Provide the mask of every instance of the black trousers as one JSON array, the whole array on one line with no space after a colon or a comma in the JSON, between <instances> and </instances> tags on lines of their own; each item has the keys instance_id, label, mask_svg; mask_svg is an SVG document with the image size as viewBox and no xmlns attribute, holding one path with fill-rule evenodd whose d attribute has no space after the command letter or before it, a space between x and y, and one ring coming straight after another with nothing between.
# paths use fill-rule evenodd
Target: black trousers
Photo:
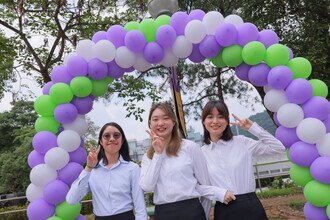
<instances>
[{"instance_id":1,"label":"black trousers","mask_svg":"<svg viewBox=\"0 0 330 220\"><path fill-rule=\"evenodd\" d=\"M190 199L176 202L159 205L156 205L155 208L154 216L154 220L206 220L205 213L203 208L198 198L193 198L195 199Z\"/></svg>"},{"instance_id":2,"label":"black trousers","mask_svg":"<svg viewBox=\"0 0 330 220\"><path fill-rule=\"evenodd\" d=\"M114 215L108 216L95 216L95 220L135 220L135 218L134 214L132 210L125 212Z\"/></svg>"},{"instance_id":3,"label":"black trousers","mask_svg":"<svg viewBox=\"0 0 330 220\"><path fill-rule=\"evenodd\" d=\"M261 203L254 192L250 193L238 195L235 195L236 199L228 203L227 205L218 201L216 203L214 210L214 220L266 220L268 219L266 215L265 211Z\"/></svg>"}]
</instances>

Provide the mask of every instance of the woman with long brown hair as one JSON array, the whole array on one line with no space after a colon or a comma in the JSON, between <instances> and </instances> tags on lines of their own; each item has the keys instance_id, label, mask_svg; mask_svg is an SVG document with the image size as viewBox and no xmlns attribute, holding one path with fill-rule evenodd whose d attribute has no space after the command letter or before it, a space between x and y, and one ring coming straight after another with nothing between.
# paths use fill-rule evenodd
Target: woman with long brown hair
<instances>
[{"instance_id":1,"label":"woman with long brown hair","mask_svg":"<svg viewBox=\"0 0 330 220\"><path fill-rule=\"evenodd\" d=\"M209 187L210 183L206 162L199 146L191 141L181 138L178 129L178 124L172 107L166 103L158 103L151 108L148 121L150 131L148 131L152 140L152 145L143 157L141 166L140 185L143 190L149 192L154 192L155 211L154 216L154 220L176 220L180 219L191 220L204 220L208 218L211 201L203 197L199 200L201 196L215 197L223 201L224 199L231 200L229 193L222 189Z\"/></svg>"}]
</instances>

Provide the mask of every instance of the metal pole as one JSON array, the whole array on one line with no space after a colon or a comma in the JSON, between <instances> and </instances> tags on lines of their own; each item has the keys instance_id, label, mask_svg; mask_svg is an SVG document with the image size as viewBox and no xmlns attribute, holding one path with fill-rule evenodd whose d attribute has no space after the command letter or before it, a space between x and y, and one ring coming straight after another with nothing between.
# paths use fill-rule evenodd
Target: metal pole
<instances>
[{"instance_id":1,"label":"metal pole","mask_svg":"<svg viewBox=\"0 0 330 220\"><path fill-rule=\"evenodd\" d=\"M258 165L256 162L255 166L257 178L258 185L261 193L262 191L261 183L258 171L258 167L257 169Z\"/></svg>"}]
</instances>

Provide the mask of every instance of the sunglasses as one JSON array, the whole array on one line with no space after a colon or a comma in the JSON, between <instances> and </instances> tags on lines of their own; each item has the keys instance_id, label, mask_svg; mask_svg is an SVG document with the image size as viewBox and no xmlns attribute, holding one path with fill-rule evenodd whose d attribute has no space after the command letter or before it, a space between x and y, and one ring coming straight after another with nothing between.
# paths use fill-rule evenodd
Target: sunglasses
<instances>
[{"instance_id":1,"label":"sunglasses","mask_svg":"<svg viewBox=\"0 0 330 220\"><path fill-rule=\"evenodd\" d=\"M115 133L110 134L112 133L106 133L102 135L102 137L104 140L108 141L112 138L110 137L113 137L113 139L117 140L121 138L122 134L119 132L113 132Z\"/></svg>"}]
</instances>

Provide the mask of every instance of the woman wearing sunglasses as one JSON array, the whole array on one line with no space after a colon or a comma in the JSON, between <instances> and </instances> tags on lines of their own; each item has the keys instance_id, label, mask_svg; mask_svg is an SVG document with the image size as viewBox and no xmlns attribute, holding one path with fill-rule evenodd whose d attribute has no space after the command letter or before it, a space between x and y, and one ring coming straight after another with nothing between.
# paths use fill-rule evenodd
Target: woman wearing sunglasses
<instances>
[{"instance_id":1,"label":"woman wearing sunglasses","mask_svg":"<svg viewBox=\"0 0 330 220\"><path fill-rule=\"evenodd\" d=\"M112 122L104 125L100 130L98 142L98 147L95 152L90 144L90 151L87 160L86 167L72 185L70 190L67 195L66 199L69 204L74 204L81 200L90 190L92 194L93 211L97 220L146 220L147 216L144 196L143 192L138 183L140 172L139 166L131 161L129 154L129 147L124 133L122 129L118 124Z\"/></svg>"}]
</instances>

